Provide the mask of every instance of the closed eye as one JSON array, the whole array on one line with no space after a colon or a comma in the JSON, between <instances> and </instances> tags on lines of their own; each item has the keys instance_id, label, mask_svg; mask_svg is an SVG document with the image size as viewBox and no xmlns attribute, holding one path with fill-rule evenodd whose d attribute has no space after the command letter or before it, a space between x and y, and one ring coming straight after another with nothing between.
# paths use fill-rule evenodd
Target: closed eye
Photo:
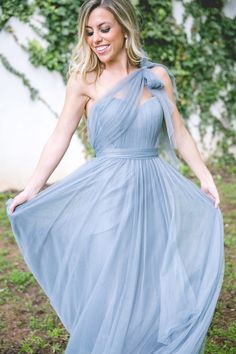
<instances>
[{"instance_id":1,"label":"closed eye","mask_svg":"<svg viewBox=\"0 0 236 354\"><path fill-rule=\"evenodd\" d=\"M110 30L110 26L109 28L101 29L101 32L104 33L108 33ZM91 36L95 33L93 31L87 31L87 36Z\"/></svg>"},{"instance_id":2,"label":"closed eye","mask_svg":"<svg viewBox=\"0 0 236 354\"><path fill-rule=\"evenodd\" d=\"M105 28L107 29L101 29L101 32L106 33L110 31L110 28Z\"/></svg>"}]
</instances>

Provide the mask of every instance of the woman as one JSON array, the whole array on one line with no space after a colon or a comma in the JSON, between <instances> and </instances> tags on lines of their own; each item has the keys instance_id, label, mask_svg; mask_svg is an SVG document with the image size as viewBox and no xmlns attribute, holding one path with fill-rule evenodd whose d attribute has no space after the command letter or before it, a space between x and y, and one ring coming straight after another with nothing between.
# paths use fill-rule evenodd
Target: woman
<instances>
[{"instance_id":1,"label":"woman","mask_svg":"<svg viewBox=\"0 0 236 354\"><path fill-rule=\"evenodd\" d=\"M175 103L175 81L173 75L166 66L148 61L141 48L137 22L133 6L126 0L89 0L84 2L80 10L79 25L79 38L68 82L64 107L56 127L44 148L37 166L25 189L12 200L7 201L7 210L14 234L26 263L45 292L70 336L65 353L82 354L127 354L176 353L183 354L198 353L203 350L203 345L215 308L223 280L224 261L223 244L223 223L219 205L219 196L211 174L203 162L194 141L186 129ZM68 148L71 138L84 112L86 113L89 139L97 155L65 178L44 190L40 191ZM174 146L199 179L201 189L181 174L159 154L166 151L166 157L175 158ZM163 148L161 136L165 143Z\"/></svg>"}]
</instances>

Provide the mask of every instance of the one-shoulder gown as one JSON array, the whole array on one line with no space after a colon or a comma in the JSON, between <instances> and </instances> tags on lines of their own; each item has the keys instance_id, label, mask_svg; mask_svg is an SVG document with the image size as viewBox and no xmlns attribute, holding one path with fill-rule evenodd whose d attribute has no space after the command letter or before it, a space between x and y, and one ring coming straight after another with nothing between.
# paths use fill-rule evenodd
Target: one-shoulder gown
<instances>
[{"instance_id":1,"label":"one-shoulder gown","mask_svg":"<svg viewBox=\"0 0 236 354\"><path fill-rule=\"evenodd\" d=\"M143 60L139 67L119 82L94 104L90 111L87 123L89 140L96 154L70 174L41 191L32 199L16 207L13 213L8 210L13 198L6 202L7 212L16 241L27 265L42 288L70 336L65 353L70 354L195 354L204 351L204 345L222 285L224 270L224 237L223 218L219 207L215 208L213 200L193 182L181 174L176 166L161 154L160 146L170 146L162 151L173 152L173 136L172 107L163 82L153 71L154 66L161 65L166 69L174 85L173 73L164 65ZM151 96L142 103L140 99L144 89L150 90ZM167 144L160 144L161 131L166 138Z\"/></svg>"}]
</instances>

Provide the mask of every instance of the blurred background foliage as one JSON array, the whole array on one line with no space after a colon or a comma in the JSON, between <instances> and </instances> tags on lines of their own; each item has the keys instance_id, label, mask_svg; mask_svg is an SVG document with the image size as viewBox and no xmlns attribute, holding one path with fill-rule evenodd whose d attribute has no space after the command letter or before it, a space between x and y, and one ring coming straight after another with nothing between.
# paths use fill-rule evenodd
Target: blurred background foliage
<instances>
[{"instance_id":1,"label":"blurred background foliage","mask_svg":"<svg viewBox=\"0 0 236 354\"><path fill-rule=\"evenodd\" d=\"M236 21L225 16L222 10L225 0L208 0L188 1L180 0L185 10L183 21L181 25L176 23L172 9L173 4L171 0L133 0L140 21L141 37L144 48L153 61L164 64L170 68L176 77L179 98L178 107L183 117L187 121L191 113L198 112L200 116L200 122L199 126L201 137L205 134L207 127L212 126L214 134L223 133L224 137L218 144L218 153L217 160L219 164L235 164L235 160L229 149L236 144L235 127L236 108L235 95L236 73L235 69L236 47ZM0 30L12 31L7 21L14 16L29 24L38 35L47 41L48 45L44 47L36 40L29 41L27 49L31 62L36 66L42 65L51 70L55 70L61 73L65 81L72 50L77 41L77 22L79 7L83 1L77 0L4 0L1 4ZM223 102L223 108L220 117L216 118L211 112L211 106L218 101ZM35 12L42 16L43 20L41 28L35 26L30 22L30 18ZM184 25L190 15L193 20L190 41L184 29Z\"/></svg>"}]
</instances>

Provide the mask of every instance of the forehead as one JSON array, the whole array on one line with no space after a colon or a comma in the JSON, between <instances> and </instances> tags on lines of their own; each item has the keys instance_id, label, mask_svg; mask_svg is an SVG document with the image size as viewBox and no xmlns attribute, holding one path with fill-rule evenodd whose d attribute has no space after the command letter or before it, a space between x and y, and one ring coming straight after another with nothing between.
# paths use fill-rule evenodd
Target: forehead
<instances>
[{"instance_id":1,"label":"forehead","mask_svg":"<svg viewBox=\"0 0 236 354\"><path fill-rule=\"evenodd\" d=\"M101 7L97 7L91 12L88 18L87 25L87 26L94 27L98 26L102 23L106 22L113 23L116 21L114 15L109 11L108 10Z\"/></svg>"}]
</instances>

